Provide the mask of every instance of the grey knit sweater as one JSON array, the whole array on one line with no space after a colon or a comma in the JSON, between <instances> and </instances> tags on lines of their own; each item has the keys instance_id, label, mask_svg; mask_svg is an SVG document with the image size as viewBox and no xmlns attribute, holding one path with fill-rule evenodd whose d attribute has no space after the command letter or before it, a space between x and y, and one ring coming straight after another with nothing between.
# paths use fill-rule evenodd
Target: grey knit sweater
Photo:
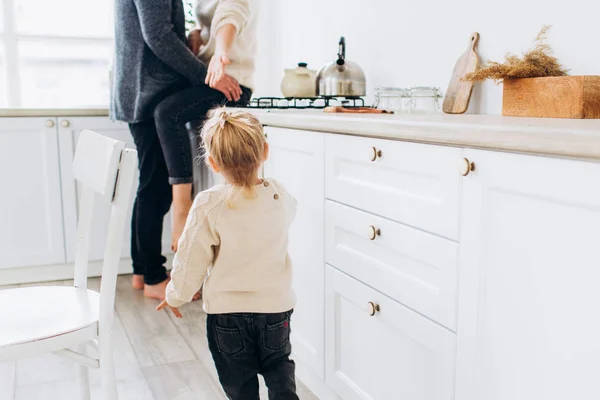
<instances>
[{"instance_id":1,"label":"grey knit sweater","mask_svg":"<svg viewBox=\"0 0 600 400\"><path fill-rule=\"evenodd\" d=\"M184 11L182 0L115 0L115 56L113 70L113 88L110 109L112 118L127 122L137 122L153 118L154 108L166 94L186 85L200 85L204 83L207 67L186 46Z\"/></svg>"}]
</instances>

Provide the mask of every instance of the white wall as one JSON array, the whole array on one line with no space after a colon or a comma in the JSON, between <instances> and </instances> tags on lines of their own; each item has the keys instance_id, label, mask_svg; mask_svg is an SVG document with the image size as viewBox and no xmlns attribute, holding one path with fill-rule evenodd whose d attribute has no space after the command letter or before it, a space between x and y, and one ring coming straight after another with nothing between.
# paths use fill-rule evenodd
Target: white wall
<instances>
[{"instance_id":1,"label":"white wall","mask_svg":"<svg viewBox=\"0 0 600 400\"><path fill-rule=\"evenodd\" d=\"M554 25L548 36L556 55L573 75L586 74L600 74L600 23L598 23L600 4L597 0L573 0L568 2L552 0L508 0L492 2L469 0L302 0L262 0L263 5L259 33L262 51L258 60L256 95L281 95L279 85L284 69L294 67L298 61L308 62L310 68L317 69L323 64L336 58L338 37L346 36L348 58L359 63L365 70L370 97L375 86L393 86L402 87L419 85L438 86L445 92L454 64L466 47L471 33L477 30L481 36L478 50L482 59L502 60L506 52L522 52L527 50L543 24ZM476 86L470 112L501 114L501 86L486 83Z\"/></svg>"}]
</instances>

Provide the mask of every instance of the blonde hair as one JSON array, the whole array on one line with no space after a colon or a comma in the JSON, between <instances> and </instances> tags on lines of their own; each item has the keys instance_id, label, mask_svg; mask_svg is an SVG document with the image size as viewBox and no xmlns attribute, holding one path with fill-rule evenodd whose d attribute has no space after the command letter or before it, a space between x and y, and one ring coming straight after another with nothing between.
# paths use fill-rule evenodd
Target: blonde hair
<instances>
[{"instance_id":1,"label":"blonde hair","mask_svg":"<svg viewBox=\"0 0 600 400\"><path fill-rule=\"evenodd\" d=\"M256 183L256 173L264 160L265 146L266 142L262 125L258 119L250 113L238 110L234 111L228 111L222 106L211 111L201 131L202 145L205 151L205 160L208 164L208 156L211 157L229 181L234 185L242 187L246 196L254 195L254 187Z\"/></svg>"}]
</instances>

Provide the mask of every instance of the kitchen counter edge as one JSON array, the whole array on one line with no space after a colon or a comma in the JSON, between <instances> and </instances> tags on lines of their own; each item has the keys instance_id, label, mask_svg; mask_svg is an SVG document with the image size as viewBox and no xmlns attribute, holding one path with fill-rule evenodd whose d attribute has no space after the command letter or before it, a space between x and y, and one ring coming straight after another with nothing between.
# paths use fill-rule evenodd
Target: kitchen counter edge
<instances>
[{"instance_id":1,"label":"kitchen counter edge","mask_svg":"<svg viewBox=\"0 0 600 400\"><path fill-rule=\"evenodd\" d=\"M0 108L0 117L76 117L80 116L85 117L94 117L92 116L102 117L110 115L108 109L98 108L70 108L48 109L4 108Z\"/></svg>"},{"instance_id":2,"label":"kitchen counter edge","mask_svg":"<svg viewBox=\"0 0 600 400\"><path fill-rule=\"evenodd\" d=\"M344 134L431 144L514 152L600 161L600 120L578 120L506 117L490 115L476 115L472 114L456 115L438 114L430 115L326 114L321 111L273 110L256 109L251 110L266 126Z\"/></svg>"}]
</instances>

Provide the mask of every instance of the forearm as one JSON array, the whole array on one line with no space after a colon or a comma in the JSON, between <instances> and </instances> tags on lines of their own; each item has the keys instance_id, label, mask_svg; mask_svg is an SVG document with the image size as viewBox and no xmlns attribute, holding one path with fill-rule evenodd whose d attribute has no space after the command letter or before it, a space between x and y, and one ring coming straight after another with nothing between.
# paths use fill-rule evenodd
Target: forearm
<instances>
[{"instance_id":1,"label":"forearm","mask_svg":"<svg viewBox=\"0 0 600 400\"><path fill-rule=\"evenodd\" d=\"M227 54L231 48L235 39L236 35L236 27L232 24L225 24L219 28L215 36L216 42L215 54Z\"/></svg>"}]
</instances>

